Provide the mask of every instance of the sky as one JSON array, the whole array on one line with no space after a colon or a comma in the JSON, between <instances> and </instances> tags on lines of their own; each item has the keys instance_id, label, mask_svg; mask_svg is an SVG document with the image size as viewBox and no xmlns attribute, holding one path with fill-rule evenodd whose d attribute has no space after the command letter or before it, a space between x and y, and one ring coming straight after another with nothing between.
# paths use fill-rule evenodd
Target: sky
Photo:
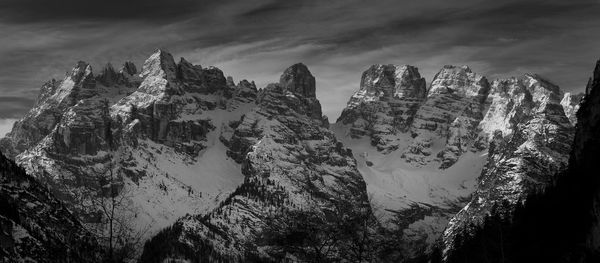
<instances>
[{"instance_id":1,"label":"sky","mask_svg":"<svg viewBox=\"0 0 600 263\"><path fill-rule=\"evenodd\" d=\"M445 64L468 65L474 71L493 79L537 73L557 84L565 91L582 92L600 53L600 0L465 0L459 1L437 0L404 1L398 0L308 0L304 1L270 0L217 1L195 0L108 0L100 1L78 0L0 0L0 120L0 138L5 127L25 114L34 103L41 85L52 78L60 79L80 60L91 63L96 72L107 62L117 65L129 60L141 67L142 62L157 48L164 48L177 57L184 57L190 62L204 66L217 66L237 81L243 79L254 80L259 88L277 80L284 69L297 62L305 63L317 79L317 96L323 107L323 112L334 122L352 93L358 89L361 73L373 64L409 64L417 67L429 84L436 72Z\"/></svg>"}]
</instances>

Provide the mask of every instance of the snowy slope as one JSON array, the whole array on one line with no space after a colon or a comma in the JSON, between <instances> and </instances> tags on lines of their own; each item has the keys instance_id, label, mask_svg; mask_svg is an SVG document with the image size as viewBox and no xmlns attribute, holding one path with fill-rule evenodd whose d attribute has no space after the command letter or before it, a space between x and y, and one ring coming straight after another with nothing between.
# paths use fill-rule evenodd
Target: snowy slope
<instances>
[{"instance_id":1,"label":"snowy slope","mask_svg":"<svg viewBox=\"0 0 600 263\"><path fill-rule=\"evenodd\" d=\"M211 210L243 182L241 166L229 157L221 138L231 132L230 122L237 120L254 106L257 91L253 83L242 81L237 85L227 80L219 69L202 67L183 60L176 64L169 53L158 49L145 63L139 75L133 63L126 63L118 74L109 64L99 76L94 76L89 65L81 61L62 81L45 84L36 105L2 142L14 150L15 160L46 185L90 225L97 225L97 200L103 198L102 189L113 185L119 193L118 215L135 234L145 239L187 214L201 214ZM101 178L114 174L114 183L103 185Z\"/></svg>"},{"instance_id":2,"label":"snowy slope","mask_svg":"<svg viewBox=\"0 0 600 263\"><path fill-rule=\"evenodd\" d=\"M533 190L519 178L541 178L537 186L542 187L553 177L545 175L559 170L568 154L568 145L560 143L549 149L545 148L549 141L570 142L572 128L557 98L562 95L558 87L535 75L526 75L522 77L495 81L490 85L484 77L473 72L468 67L444 66L433 80L424 100L416 100L415 109L409 112L389 110L388 102L402 99L394 95L366 96L370 94L388 94L388 90L414 90L415 84L408 79L400 80L389 78L383 71L374 71L375 65L364 73L360 88L350 99L341 117L331 127L339 140L352 149L359 169L366 183L371 203L380 219L387 227L404 229L403 241L409 252L414 256L429 250L442 234L450 222L450 227L472 223L471 218L485 215L485 211L477 210L464 217L455 217L455 213L468 208L467 204L480 203L487 207L506 198L516 200L525 193ZM510 151L512 160L493 169L505 171L516 163L519 168L535 160L545 163L549 160L557 162L544 169L515 169L512 179L484 180L491 177L489 161L498 162L498 156L493 159L488 155L490 150L495 154ZM500 143L504 140L523 137L532 139L524 139L522 147L539 153L532 156L528 151L511 148L516 143ZM393 147L382 147L380 138L383 130L388 143L393 143ZM505 189L485 196L479 193L496 187ZM400 118L411 122L389 121Z\"/></svg>"},{"instance_id":3,"label":"snowy slope","mask_svg":"<svg viewBox=\"0 0 600 263\"><path fill-rule=\"evenodd\" d=\"M173 259L184 260L235 262L245 262L248 256L269 257L260 238L263 228L271 222L268 218L282 216L292 210L306 210L324 213L340 202L349 202L355 207L368 209L367 195L364 182L359 173L352 155L336 139L334 133L327 129L322 117L319 103L315 96L315 80L304 64L295 64L284 72L279 83L269 85L260 91L256 107L244 114L240 120L232 124L233 132L221 139L229 146L228 155L242 164L242 172L245 176L244 182L219 206L205 215L192 215L184 217L146 244L142 260L152 261Z\"/></svg>"}]
</instances>

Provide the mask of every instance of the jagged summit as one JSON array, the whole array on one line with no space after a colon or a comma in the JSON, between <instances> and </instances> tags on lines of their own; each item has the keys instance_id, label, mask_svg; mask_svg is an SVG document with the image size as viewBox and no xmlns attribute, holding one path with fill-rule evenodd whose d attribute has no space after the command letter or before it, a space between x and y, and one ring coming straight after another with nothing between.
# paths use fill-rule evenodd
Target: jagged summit
<instances>
[{"instance_id":1,"label":"jagged summit","mask_svg":"<svg viewBox=\"0 0 600 263\"><path fill-rule=\"evenodd\" d=\"M168 79L174 79L176 70L176 64L172 55L166 51L161 49L157 49L143 64L142 69L140 76L144 78L151 76Z\"/></svg>"},{"instance_id":2,"label":"jagged summit","mask_svg":"<svg viewBox=\"0 0 600 263\"><path fill-rule=\"evenodd\" d=\"M295 64L283 72L280 83L269 84L266 88L260 90L254 107L239 119L227 125L233 130L222 134L220 139L227 147L227 155L242 165L240 169L244 176L244 182L215 209L203 216L197 215L186 216L148 242L141 261L148 260L192 259L202 261L246 262L251 260L250 256L268 258L274 244L264 244L261 232L273 222L272 217L283 217L288 213L305 210L325 214L338 203L347 202L361 209L368 209L365 185L357 169L352 155L321 122L320 105L314 94L314 78L305 65ZM255 86L247 81L243 81L237 86ZM163 236L175 237L167 239Z\"/></svg>"},{"instance_id":3,"label":"jagged summit","mask_svg":"<svg viewBox=\"0 0 600 263\"><path fill-rule=\"evenodd\" d=\"M394 150L397 146L397 132L406 131L413 121L413 116L419 105L426 97L426 86L425 79L420 76L417 68L412 66L386 65L376 64L368 68L362 75L359 89L352 95L337 122L352 127L349 132L352 137L357 138L367 135L371 138L372 143L382 150Z\"/></svg>"},{"instance_id":4,"label":"jagged summit","mask_svg":"<svg viewBox=\"0 0 600 263\"><path fill-rule=\"evenodd\" d=\"M544 187L551 179L550 174L564 164L569 151L572 128L560 104L562 93L556 85L538 75L531 74L494 81L490 84L485 76L476 73L467 66L444 65L431 82L430 88L426 91L416 75L402 67L389 65L372 65L363 75L360 88L350 99L334 128L339 138L354 151L361 170L376 203L385 203L389 211L396 210L400 214L420 214L431 221L403 218L408 226L406 230L414 240L413 248L422 240L426 239L432 242L441 235L447 223L435 223L450 220L471 194L476 195L469 208L454 219L451 232L487 212L501 197L510 195L509 200L517 200L532 189ZM392 95L398 83L423 91L409 94L419 94L408 101ZM553 163L541 169L529 169L532 165L522 165L536 161ZM394 69L406 73L395 75L411 76L400 81L394 78ZM510 171L512 177L501 175L499 171ZM365 145L363 137L370 138L370 145ZM483 170L484 181L477 180ZM488 154L496 159L485 160ZM422 207L411 203L428 204ZM414 189L429 189L421 192ZM415 173L424 174L415 177Z\"/></svg>"},{"instance_id":5,"label":"jagged summit","mask_svg":"<svg viewBox=\"0 0 600 263\"><path fill-rule=\"evenodd\" d=\"M84 61L78 61L72 69L70 73L68 71L66 75L70 75L73 80L73 81L77 82L83 78L84 76L88 76L92 73L92 69L91 65Z\"/></svg>"},{"instance_id":6,"label":"jagged summit","mask_svg":"<svg viewBox=\"0 0 600 263\"><path fill-rule=\"evenodd\" d=\"M428 91L428 96L432 96L438 94L454 93L472 97L473 96L486 96L487 92L489 92L489 84L487 79L483 76L475 73L467 66L461 66L445 65L435 76Z\"/></svg>"},{"instance_id":7,"label":"jagged summit","mask_svg":"<svg viewBox=\"0 0 600 263\"><path fill-rule=\"evenodd\" d=\"M343 200L360 206L368 203L367 194L373 194L373 203L384 205L385 223L392 217L399 218L407 251L422 253L438 238L450 219L474 196L469 206L453 219L445 240L452 243L453 233L489 211L496 202L507 196L512 202L531 190L540 188L551 179L550 172L565 163L571 126L564 112L575 112L576 97L563 95L557 86L534 74L491 82L466 66L443 66L428 87L417 67L406 65L372 65L362 73L359 87L349 100L337 122L330 130L316 94L316 80L308 67L300 62L284 69L278 81L258 90L254 81L242 80L237 83L217 68L195 65L183 58L176 61L167 51L159 49L149 56L139 72L133 63L127 61L118 72L109 63L95 77L89 64L80 61L61 81L48 81L42 88L36 105L0 144L27 171L47 182L52 191L65 200L71 209L87 217L95 211L81 205L98 194L93 191L80 191L99 173L114 173L120 193L130 194L127 216L140 228L150 226L149 235L175 223L166 233L177 240L156 238L154 244L169 251L155 258L179 258L180 249L220 257L238 257L264 250L243 246L257 240L269 217L280 215L289 209L308 208L322 212ZM147 250L147 257L157 256Z\"/></svg>"},{"instance_id":8,"label":"jagged summit","mask_svg":"<svg viewBox=\"0 0 600 263\"><path fill-rule=\"evenodd\" d=\"M287 90L296 93L300 94L308 98L316 98L316 88L315 79L309 70L307 66L301 63L298 63L291 66L284 71L280 78L279 84L283 86Z\"/></svg>"},{"instance_id":9,"label":"jagged summit","mask_svg":"<svg viewBox=\"0 0 600 263\"><path fill-rule=\"evenodd\" d=\"M394 65L385 65L378 64L373 65L362 74L360 88L351 98L347 106L354 107L363 102L377 100L390 101L394 99L424 99L426 94L425 79L421 77L416 67L406 65L402 66Z\"/></svg>"},{"instance_id":10,"label":"jagged summit","mask_svg":"<svg viewBox=\"0 0 600 263\"><path fill-rule=\"evenodd\" d=\"M120 70L118 71L121 73L125 73L131 76L135 75L139 72L137 72L137 68L134 63L130 61L126 61L122 66Z\"/></svg>"},{"instance_id":11,"label":"jagged summit","mask_svg":"<svg viewBox=\"0 0 600 263\"><path fill-rule=\"evenodd\" d=\"M98 81L105 86L110 86L115 84L118 78L118 74L113 67L111 63L107 63L103 69L102 68L102 72L97 78Z\"/></svg>"},{"instance_id":12,"label":"jagged summit","mask_svg":"<svg viewBox=\"0 0 600 263\"><path fill-rule=\"evenodd\" d=\"M573 94L570 92L566 92L563 97L561 101L561 104L564 110L566 115L569 119L572 124L574 125L577 123L577 119L576 114L580 107L580 105L584 98L584 93Z\"/></svg>"}]
</instances>

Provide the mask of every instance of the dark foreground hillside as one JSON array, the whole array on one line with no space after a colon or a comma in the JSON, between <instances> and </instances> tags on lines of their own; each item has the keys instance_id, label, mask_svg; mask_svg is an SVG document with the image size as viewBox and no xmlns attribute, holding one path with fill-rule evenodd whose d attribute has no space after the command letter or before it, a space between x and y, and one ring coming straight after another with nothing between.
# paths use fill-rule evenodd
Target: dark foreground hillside
<instances>
[{"instance_id":1,"label":"dark foreground hillside","mask_svg":"<svg viewBox=\"0 0 600 263\"><path fill-rule=\"evenodd\" d=\"M77 218L70 213L61 202L52 196L49 191L31 177L20 167L0 153L0 262L96 262L100 261L99 247L96 241L84 228Z\"/></svg>"}]
</instances>

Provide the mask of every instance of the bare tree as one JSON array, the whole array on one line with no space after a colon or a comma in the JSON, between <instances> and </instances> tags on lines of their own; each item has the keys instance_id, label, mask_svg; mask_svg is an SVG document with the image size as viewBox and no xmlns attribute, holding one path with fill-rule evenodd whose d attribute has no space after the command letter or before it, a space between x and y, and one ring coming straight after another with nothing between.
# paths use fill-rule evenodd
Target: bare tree
<instances>
[{"instance_id":1,"label":"bare tree","mask_svg":"<svg viewBox=\"0 0 600 263\"><path fill-rule=\"evenodd\" d=\"M125 190L122 176L118 174L114 164L114 156L111 155L110 160L105 167L98 169L92 169L90 173L96 184L89 184L85 185L88 196L82 197L86 199L88 204L86 210L95 212L97 216L95 220L90 224L98 237L106 246L106 262L124 262L134 259L138 249L142 246L143 237L150 227L141 228L133 224L131 218L137 216L136 212L130 202L132 194Z\"/></svg>"},{"instance_id":2,"label":"bare tree","mask_svg":"<svg viewBox=\"0 0 600 263\"><path fill-rule=\"evenodd\" d=\"M268 248L269 254L279 261L288 260L291 254L297 261L312 262L338 262L343 259L352 262L372 262L376 260L380 230L379 223L373 214L371 208L368 204L358 204L354 202L340 201L331 207L320 209L298 210L289 210L267 219L267 225L263 232L262 241Z\"/></svg>"}]
</instances>

